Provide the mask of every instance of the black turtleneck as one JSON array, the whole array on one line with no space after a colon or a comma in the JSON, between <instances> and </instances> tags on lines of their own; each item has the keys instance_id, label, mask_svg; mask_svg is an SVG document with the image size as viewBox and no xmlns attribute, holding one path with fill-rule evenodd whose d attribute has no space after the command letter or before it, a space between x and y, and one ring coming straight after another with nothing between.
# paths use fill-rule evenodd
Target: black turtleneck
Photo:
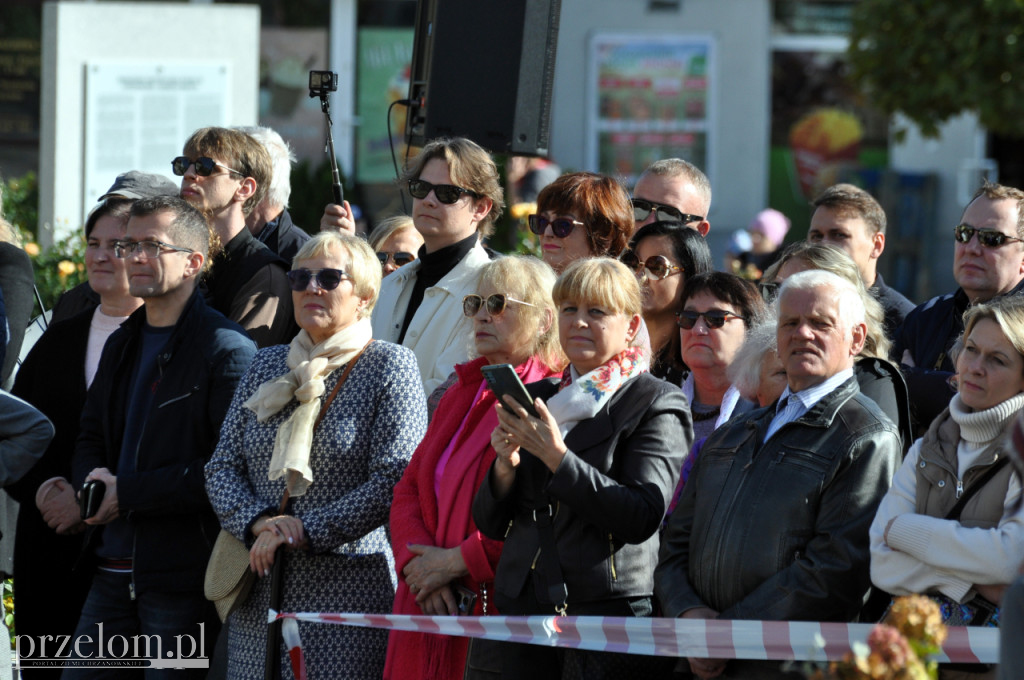
<instances>
[{"instance_id":1,"label":"black turtleneck","mask_svg":"<svg viewBox=\"0 0 1024 680\"><path fill-rule=\"evenodd\" d=\"M428 254L425 246L421 246L418 253L420 265L403 322L402 328L397 343L402 343L411 321L422 301L426 290L435 285L469 254L478 241L478 235L475 231L472 235L463 240Z\"/></svg>"}]
</instances>

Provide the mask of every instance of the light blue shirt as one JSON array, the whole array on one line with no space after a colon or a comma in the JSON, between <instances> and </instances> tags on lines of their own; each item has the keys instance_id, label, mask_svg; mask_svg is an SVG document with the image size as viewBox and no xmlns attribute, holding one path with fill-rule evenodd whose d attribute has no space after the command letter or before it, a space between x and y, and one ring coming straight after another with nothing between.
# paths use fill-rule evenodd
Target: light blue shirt
<instances>
[{"instance_id":1,"label":"light blue shirt","mask_svg":"<svg viewBox=\"0 0 1024 680\"><path fill-rule=\"evenodd\" d=\"M779 400L776 414L771 423L765 436L765 441L771 438L783 425L796 420L808 412L815 404L853 376L853 368L851 367L836 374L822 382L799 392L791 392L789 386L786 387Z\"/></svg>"}]
</instances>

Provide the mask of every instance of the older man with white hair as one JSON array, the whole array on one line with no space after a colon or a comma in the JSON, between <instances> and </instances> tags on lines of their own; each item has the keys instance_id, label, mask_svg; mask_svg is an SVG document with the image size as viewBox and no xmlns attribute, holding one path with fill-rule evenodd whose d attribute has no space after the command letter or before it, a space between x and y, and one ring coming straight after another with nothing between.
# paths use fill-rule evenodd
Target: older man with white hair
<instances>
[{"instance_id":1,"label":"older man with white hair","mask_svg":"<svg viewBox=\"0 0 1024 680\"><path fill-rule=\"evenodd\" d=\"M864 307L853 285L828 271L814 270L788 277L780 290L777 338L779 356L787 372L788 385L777 403L751 412L714 432L705 444L663 536L659 564L655 573L655 591L667 616L702 618L855 622L870 592L868 528L902 458L898 429L873 401L861 394L852 367L866 337ZM798 678L802 675L781 671L779 662L689 658L690 669L698 678Z\"/></svg>"},{"instance_id":2,"label":"older man with white hair","mask_svg":"<svg viewBox=\"0 0 1024 680\"><path fill-rule=\"evenodd\" d=\"M273 170L271 181L265 196L246 218L246 226L253 236L289 263L303 244L311 238L309 234L293 223L291 216L287 209L291 192L290 179L291 165L296 159L294 151L278 132L268 127L258 126L238 126L237 130L247 134L263 145L270 157Z\"/></svg>"}]
</instances>

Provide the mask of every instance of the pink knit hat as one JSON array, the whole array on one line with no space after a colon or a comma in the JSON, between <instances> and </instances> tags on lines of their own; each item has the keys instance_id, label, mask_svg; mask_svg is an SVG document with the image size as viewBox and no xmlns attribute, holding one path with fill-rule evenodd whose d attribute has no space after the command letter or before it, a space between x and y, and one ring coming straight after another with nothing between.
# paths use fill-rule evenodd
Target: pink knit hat
<instances>
[{"instance_id":1,"label":"pink knit hat","mask_svg":"<svg viewBox=\"0 0 1024 680\"><path fill-rule=\"evenodd\" d=\"M748 227L748 231L761 233L770 241L777 246L781 245L785 236L790 228L791 222L785 215L778 211L770 208L760 211Z\"/></svg>"}]
</instances>

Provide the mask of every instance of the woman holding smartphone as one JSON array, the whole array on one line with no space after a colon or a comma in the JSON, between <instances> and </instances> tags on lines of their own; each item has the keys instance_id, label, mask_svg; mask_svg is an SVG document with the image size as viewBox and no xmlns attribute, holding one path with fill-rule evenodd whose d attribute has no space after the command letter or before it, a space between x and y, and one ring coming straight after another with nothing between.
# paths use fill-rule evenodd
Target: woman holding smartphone
<instances>
[{"instance_id":1,"label":"woman holding smartphone","mask_svg":"<svg viewBox=\"0 0 1024 680\"><path fill-rule=\"evenodd\" d=\"M490 444L498 419L494 407L495 399L480 370L490 365L510 364L525 383L556 375L564 364L555 329L555 311L550 292L556 278L548 266L532 257L504 257L485 265L476 292L463 298L463 313L472 320L476 358L455 368L457 381L446 391L423 439L395 490L389 523L398 579L393 613L444 615L496 613L491 594L501 542L483 537L473 522L470 511L473 497L496 454ZM390 636L385 678L461 679L464 669L468 639L395 631Z\"/></svg>"},{"instance_id":2,"label":"woman holding smartphone","mask_svg":"<svg viewBox=\"0 0 1024 680\"><path fill-rule=\"evenodd\" d=\"M642 295L636 278L624 264L605 257L572 262L558 280L553 291L561 345L571 364L559 379L544 380L527 386L540 417L532 417L509 396L497 410L499 424L490 438L497 455L473 503L473 517L484 536L505 542L495 579L494 602L504 615L573 615L652 616L653 570L658 552L657 531L692 439L690 412L680 390L648 373L648 357L642 348L632 346L641 324ZM644 667L660 660L613 653L566 650L510 643L502 644L503 678L632 678L656 670Z\"/></svg>"}]
</instances>

